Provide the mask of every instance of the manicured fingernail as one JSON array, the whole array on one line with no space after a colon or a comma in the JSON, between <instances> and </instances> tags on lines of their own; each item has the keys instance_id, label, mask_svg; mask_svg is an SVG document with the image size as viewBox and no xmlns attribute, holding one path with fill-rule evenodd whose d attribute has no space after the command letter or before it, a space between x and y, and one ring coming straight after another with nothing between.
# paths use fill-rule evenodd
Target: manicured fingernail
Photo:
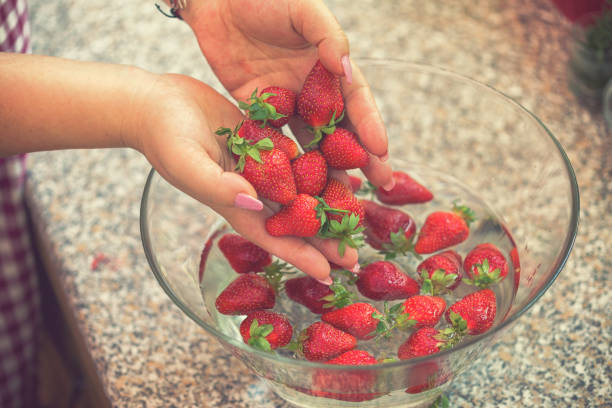
<instances>
[{"instance_id":1,"label":"manicured fingernail","mask_svg":"<svg viewBox=\"0 0 612 408\"><path fill-rule=\"evenodd\" d=\"M327 286L330 286L333 282L332 278L329 275L328 277L322 280L319 280L317 281Z\"/></svg>"},{"instance_id":2,"label":"manicured fingernail","mask_svg":"<svg viewBox=\"0 0 612 408\"><path fill-rule=\"evenodd\" d=\"M392 190L394 188L396 183L394 178L392 178L391 181L384 185L382 187L383 190L388 191Z\"/></svg>"},{"instance_id":3,"label":"manicured fingernail","mask_svg":"<svg viewBox=\"0 0 612 408\"><path fill-rule=\"evenodd\" d=\"M357 274L358 274L360 270L360 266L359 263L356 263L354 267L351 270L352 273Z\"/></svg>"},{"instance_id":4,"label":"manicured fingernail","mask_svg":"<svg viewBox=\"0 0 612 408\"><path fill-rule=\"evenodd\" d=\"M352 84L352 69L350 59L348 55L346 55L341 58L341 61L346 80L348 84Z\"/></svg>"},{"instance_id":5,"label":"manicured fingernail","mask_svg":"<svg viewBox=\"0 0 612 408\"><path fill-rule=\"evenodd\" d=\"M263 208L263 203L259 200L248 195L243 193L238 193L235 198L234 203L235 207L245 209L257 211L261 211Z\"/></svg>"},{"instance_id":6,"label":"manicured fingernail","mask_svg":"<svg viewBox=\"0 0 612 408\"><path fill-rule=\"evenodd\" d=\"M389 158L389 152L386 152L385 154L379 157L379 158L382 162L386 162Z\"/></svg>"}]
</instances>

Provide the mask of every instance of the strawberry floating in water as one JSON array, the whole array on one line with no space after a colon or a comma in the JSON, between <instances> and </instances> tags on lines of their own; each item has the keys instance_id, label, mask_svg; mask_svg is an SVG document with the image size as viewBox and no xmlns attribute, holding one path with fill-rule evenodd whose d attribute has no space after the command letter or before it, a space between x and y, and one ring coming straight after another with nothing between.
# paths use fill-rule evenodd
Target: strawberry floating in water
<instances>
[{"instance_id":1,"label":"strawberry floating in water","mask_svg":"<svg viewBox=\"0 0 612 408\"><path fill-rule=\"evenodd\" d=\"M484 243L478 245L467 254L464 261L464 268L466 275L470 278L465 280L466 283L477 286L481 288L485 288L502 281L508 273L508 264L506 258L496 246L490 243Z\"/></svg>"},{"instance_id":2,"label":"strawberry floating in water","mask_svg":"<svg viewBox=\"0 0 612 408\"><path fill-rule=\"evenodd\" d=\"M254 347L263 351L270 351L288 344L291 340L293 333L293 328L287 317L282 314L263 310L259 310L248 313L246 317L242 322L239 329L244 342Z\"/></svg>"},{"instance_id":3,"label":"strawberry floating in water","mask_svg":"<svg viewBox=\"0 0 612 408\"><path fill-rule=\"evenodd\" d=\"M265 277L252 273L248 273L240 275L227 286L219 295L216 299L215 305L219 313L230 315L237 315L246 314L249 312L262 309L270 309L274 307L275 303L275 290Z\"/></svg>"},{"instance_id":4,"label":"strawberry floating in water","mask_svg":"<svg viewBox=\"0 0 612 408\"><path fill-rule=\"evenodd\" d=\"M375 300L387 300L406 299L419 293L420 287L418 283L399 269L396 265L388 261L376 261L361 269L356 285L360 293L367 298Z\"/></svg>"},{"instance_id":5,"label":"strawberry floating in water","mask_svg":"<svg viewBox=\"0 0 612 408\"><path fill-rule=\"evenodd\" d=\"M407 299L403 302L389 307L386 301L383 313L374 315L378 322L375 333L376 337L388 337L396 329L405 330L411 328L433 327L437 324L444 313L446 307L446 303L444 299L440 297L429 295L416 295Z\"/></svg>"},{"instance_id":6,"label":"strawberry floating in water","mask_svg":"<svg viewBox=\"0 0 612 408\"><path fill-rule=\"evenodd\" d=\"M453 211L437 211L428 215L420 231L414 247L415 252L419 254L429 254L449 247L460 243L466 240L469 234L469 223L474 220L474 215L472 210L467 207L454 205Z\"/></svg>"},{"instance_id":7,"label":"strawberry floating in water","mask_svg":"<svg viewBox=\"0 0 612 408\"><path fill-rule=\"evenodd\" d=\"M264 268L272 263L272 258L268 252L237 234L225 234L218 242L219 248L234 270L238 273L263 272Z\"/></svg>"},{"instance_id":8,"label":"strawberry floating in water","mask_svg":"<svg viewBox=\"0 0 612 408\"><path fill-rule=\"evenodd\" d=\"M462 327L467 334L475 335L484 333L492 327L496 314L496 297L494 292L490 289L482 289L478 291L468 294L448 308L445 314L446 320L454 327Z\"/></svg>"},{"instance_id":9,"label":"strawberry floating in water","mask_svg":"<svg viewBox=\"0 0 612 408\"><path fill-rule=\"evenodd\" d=\"M320 322L314 322L300 334L297 345L293 346L309 361L326 361L339 355L355 348L357 339L352 335L336 328L328 323Z\"/></svg>"},{"instance_id":10,"label":"strawberry floating in water","mask_svg":"<svg viewBox=\"0 0 612 408\"><path fill-rule=\"evenodd\" d=\"M256 88L246 102L239 101L239 107L245 110L250 119L261 122L262 126L268 125L279 128L288 123L289 118L295 114L296 100L297 97L295 92L285 88L274 86L263 89L258 97Z\"/></svg>"},{"instance_id":11,"label":"strawberry floating in water","mask_svg":"<svg viewBox=\"0 0 612 408\"><path fill-rule=\"evenodd\" d=\"M421 286L430 285L433 294L445 293L456 288L462 279L463 275L461 267L462 262L461 257L458 253L452 250L448 250L429 257L420 263L416 269L421 281Z\"/></svg>"},{"instance_id":12,"label":"strawberry floating in water","mask_svg":"<svg viewBox=\"0 0 612 408\"><path fill-rule=\"evenodd\" d=\"M353 335L358 339L369 339L374 337L372 333L375 331L379 320L373 317L374 314L381 314L374 306L363 302L358 302L343 307L339 309L324 313L320 318L325 322L331 324L335 327Z\"/></svg>"},{"instance_id":13,"label":"strawberry floating in water","mask_svg":"<svg viewBox=\"0 0 612 408\"><path fill-rule=\"evenodd\" d=\"M393 259L399 254L405 255L413 250L413 246L412 239L416 230L416 225L411 216L400 210L383 206L369 200L360 200L364 209L366 230L364 232L366 238L366 242L375 249L381 250L386 255L385 259Z\"/></svg>"}]
</instances>

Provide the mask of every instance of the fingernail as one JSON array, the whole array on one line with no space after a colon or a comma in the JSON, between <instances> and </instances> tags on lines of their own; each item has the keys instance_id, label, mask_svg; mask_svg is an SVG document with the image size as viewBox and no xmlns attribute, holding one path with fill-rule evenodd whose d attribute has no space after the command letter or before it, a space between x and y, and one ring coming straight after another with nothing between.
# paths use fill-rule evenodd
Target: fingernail
<instances>
[{"instance_id":1,"label":"fingernail","mask_svg":"<svg viewBox=\"0 0 612 408\"><path fill-rule=\"evenodd\" d=\"M235 198L234 203L235 207L245 209L257 211L261 211L263 208L263 203L259 200L249 195L242 193L238 193Z\"/></svg>"},{"instance_id":2,"label":"fingernail","mask_svg":"<svg viewBox=\"0 0 612 408\"><path fill-rule=\"evenodd\" d=\"M395 186L396 183L394 178L392 178L391 181L381 187L383 190L388 191L392 190Z\"/></svg>"},{"instance_id":3,"label":"fingernail","mask_svg":"<svg viewBox=\"0 0 612 408\"><path fill-rule=\"evenodd\" d=\"M351 270L352 273L357 274L358 274L360 270L360 266L359 263L356 263L354 267Z\"/></svg>"},{"instance_id":4,"label":"fingernail","mask_svg":"<svg viewBox=\"0 0 612 408\"><path fill-rule=\"evenodd\" d=\"M388 151L383 155L378 158L383 162L386 162L389 158L389 153Z\"/></svg>"},{"instance_id":5,"label":"fingernail","mask_svg":"<svg viewBox=\"0 0 612 408\"><path fill-rule=\"evenodd\" d=\"M330 286L333 282L332 278L329 275L328 277L322 280L318 280L318 282L327 286Z\"/></svg>"},{"instance_id":6,"label":"fingernail","mask_svg":"<svg viewBox=\"0 0 612 408\"><path fill-rule=\"evenodd\" d=\"M352 69L350 59L348 55L346 55L341 58L341 61L346 80L348 84L352 84Z\"/></svg>"}]
</instances>

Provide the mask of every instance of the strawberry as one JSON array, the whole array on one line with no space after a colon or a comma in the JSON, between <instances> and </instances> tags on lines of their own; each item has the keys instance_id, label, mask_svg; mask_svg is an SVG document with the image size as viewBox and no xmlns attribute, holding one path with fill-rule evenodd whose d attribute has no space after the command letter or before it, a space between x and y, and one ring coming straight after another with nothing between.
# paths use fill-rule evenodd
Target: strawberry
<instances>
[{"instance_id":1,"label":"strawberry","mask_svg":"<svg viewBox=\"0 0 612 408\"><path fill-rule=\"evenodd\" d=\"M405 254L412 250L412 239L416 229L416 225L411 216L400 210L382 206L370 200L360 200L364 209L366 230L365 230L366 242L374 248L383 251L386 255L386 259L392 259L398 254Z\"/></svg>"},{"instance_id":2,"label":"strawberry","mask_svg":"<svg viewBox=\"0 0 612 408\"><path fill-rule=\"evenodd\" d=\"M245 120L238 131L238 135L249 141L252 144L268 137L272 142L274 147L286 153L288 158L291 160L295 158L299 155L299 150L297 145L294 140L285 135L275 128L268 126L261 127L257 121L251 120Z\"/></svg>"},{"instance_id":3,"label":"strawberry","mask_svg":"<svg viewBox=\"0 0 612 408\"><path fill-rule=\"evenodd\" d=\"M273 308L275 304L275 290L265 278L254 273L248 273L240 275L227 286L219 295L216 299L215 305L219 313L230 315L241 315L256 310Z\"/></svg>"},{"instance_id":4,"label":"strawberry","mask_svg":"<svg viewBox=\"0 0 612 408\"><path fill-rule=\"evenodd\" d=\"M330 207L349 211L349 213L359 217L359 225L361 226L365 217L364 209L359 200L355 197L350 188L345 185L336 179L330 177L321 196L323 199ZM343 214L331 214L330 218L334 220L341 221Z\"/></svg>"},{"instance_id":5,"label":"strawberry","mask_svg":"<svg viewBox=\"0 0 612 408\"><path fill-rule=\"evenodd\" d=\"M320 195L327 183L327 175L328 173L327 164L323 156L319 150L312 150L300 156L292 162L292 169L298 194L308 194L314 196Z\"/></svg>"},{"instance_id":6,"label":"strawberry","mask_svg":"<svg viewBox=\"0 0 612 408\"><path fill-rule=\"evenodd\" d=\"M295 115L296 93L288 89L275 86L271 86L262 90L258 97L256 88L248 100L248 103L240 101L238 106L242 109L246 110L250 119L258 121L263 121L262 125L265 126L268 124L276 128L279 128L288 123L289 117Z\"/></svg>"},{"instance_id":7,"label":"strawberry","mask_svg":"<svg viewBox=\"0 0 612 408\"><path fill-rule=\"evenodd\" d=\"M453 290L458 286L463 276L461 266L461 256L453 250L448 250L434 255L424 260L418 265L416 270L421 280L422 286L430 285L432 294L444 293L448 290Z\"/></svg>"},{"instance_id":8,"label":"strawberry","mask_svg":"<svg viewBox=\"0 0 612 408\"><path fill-rule=\"evenodd\" d=\"M427 361L413 365L404 377L408 379L409 385L405 392L411 394L417 394L438 387L447 382L452 378L452 373L442 367L446 365L441 365L436 361ZM448 407L448 398L443 394L429 407Z\"/></svg>"},{"instance_id":9,"label":"strawberry","mask_svg":"<svg viewBox=\"0 0 612 408\"><path fill-rule=\"evenodd\" d=\"M489 289L483 289L469 294L459 300L447 309L445 316L447 321L460 332L464 331L468 334L475 335L484 333L492 327L496 314L496 297L494 292Z\"/></svg>"},{"instance_id":10,"label":"strawberry","mask_svg":"<svg viewBox=\"0 0 612 408\"><path fill-rule=\"evenodd\" d=\"M316 396L335 399L344 401L357 402L367 401L382 395L379 393L367 393L363 391L375 385L377 375L373 372L349 370L345 371L332 370L316 370L313 380L313 389L309 393ZM378 364L376 358L366 351L354 349L346 352L332 359L325 362L325 364L336 365L346 365L357 366Z\"/></svg>"},{"instance_id":11,"label":"strawberry","mask_svg":"<svg viewBox=\"0 0 612 408\"><path fill-rule=\"evenodd\" d=\"M402 303L396 304L391 307L385 301L384 308L384 313L372 315L378 321L374 335L378 338L390 336L394 329L398 329L405 330L411 328L432 327L436 325L443 314L446 307L446 303L444 299L440 297L428 295L416 295L407 299Z\"/></svg>"},{"instance_id":12,"label":"strawberry","mask_svg":"<svg viewBox=\"0 0 612 408\"><path fill-rule=\"evenodd\" d=\"M225 229L225 227L222 227L211 234L205 243L204 247L201 253L200 258L199 270L198 279L201 282L203 278L206 267L206 262L214 241L218 235L220 235Z\"/></svg>"},{"instance_id":13,"label":"strawberry","mask_svg":"<svg viewBox=\"0 0 612 408\"><path fill-rule=\"evenodd\" d=\"M433 354L442 350L445 343L437 337L440 335L438 330L432 327L422 327L411 334L405 342L401 344L398 350L398 357L402 360Z\"/></svg>"},{"instance_id":14,"label":"strawberry","mask_svg":"<svg viewBox=\"0 0 612 408\"><path fill-rule=\"evenodd\" d=\"M323 132L333 132L336 123L340 121L344 113L344 103L340 86L340 79L331 73L322 65L320 61L317 61L307 76L297 99L297 114L313 129L315 136L313 140L309 145L315 145L320 141Z\"/></svg>"},{"instance_id":15,"label":"strawberry","mask_svg":"<svg viewBox=\"0 0 612 408\"><path fill-rule=\"evenodd\" d=\"M357 340L354 336L336 328L328 323L320 322L315 322L303 331L299 339L300 349L305 358L310 361L326 361L354 348L355 348Z\"/></svg>"},{"instance_id":16,"label":"strawberry","mask_svg":"<svg viewBox=\"0 0 612 408\"><path fill-rule=\"evenodd\" d=\"M362 181L359 177L351 175L347 176L349 177L350 186L353 193L356 193L361 189Z\"/></svg>"},{"instance_id":17,"label":"strawberry","mask_svg":"<svg viewBox=\"0 0 612 408\"><path fill-rule=\"evenodd\" d=\"M235 271L239 273L260 272L264 270L264 267L272 263L272 259L269 253L258 246L254 244L237 234L226 234L219 240L218 244L219 248Z\"/></svg>"},{"instance_id":18,"label":"strawberry","mask_svg":"<svg viewBox=\"0 0 612 408\"><path fill-rule=\"evenodd\" d=\"M393 263L386 261L377 261L368 265L361 270L356 285L360 293L366 297L375 300L386 300L405 299L419 293L419 286L416 281L404 273Z\"/></svg>"},{"instance_id":19,"label":"strawberry","mask_svg":"<svg viewBox=\"0 0 612 408\"><path fill-rule=\"evenodd\" d=\"M419 183L406 173L401 171L393 171L393 178L395 181L395 185L391 190L387 191L383 189L376 189L376 195L379 200L385 204L398 205L421 203L427 202L433 200L433 194L425 187Z\"/></svg>"},{"instance_id":20,"label":"strawberry","mask_svg":"<svg viewBox=\"0 0 612 408\"><path fill-rule=\"evenodd\" d=\"M291 340L293 332L293 328L287 317L283 314L261 310L249 312L240 325L239 330L245 343L264 351L269 351L287 345Z\"/></svg>"},{"instance_id":21,"label":"strawberry","mask_svg":"<svg viewBox=\"0 0 612 408\"><path fill-rule=\"evenodd\" d=\"M309 276L304 276L290 279L285 282L285 293L287 294L288 298L308 308L312 313L319 314L323 313L326 309L323 307L329 301L322 299L325 297L334 294L330 287Z\"/></svg>"},{"instance_id":22,"label":"strawberry","mask_svg":"<svg viewBox=\"0 0 612 408\"><path fill-rule=\"evenodd\" d=\"M274 147L272 142L268 137L251 144L238 134L241 124L232 131L226 128L220 128L215 132L219 135L226 135L228 139L228 147L231 153L239 157L236 169L250 182L261 197L283 204L289 204L296 196L296 189L289 159L283 151Z\"/></svg>"},{"instance_id":23,"label":"strawberry","mask_svg":"<svg viewBox=\"0 0 612 408\"><path fill-rule=\"evenodd\" d=\"M442 211L437 211L428 215L420 231L414 247L415 252L419 254L426 254L435 252L460 243L466 240L469 234L469 223L475 219L473 213L468 207L455 205L452 212Z\"/></svg>"},{"instance_id":24,"label":"strawberry","mask_svg":"<svg viewBox=\"0 0 612 408\"><path fill-rule=\"evenodd\" d=\"M331 168L346 170L366 167L369 162L369 156L367 152L359 142L356 135L352 132L344 128L336 127L333 132L325 136L323 140L320 144L320 149L328 164Z\"/></svg>"},{"instance_id":25,"label":"strawberry","mask_svg":"<svg viewBox=\"0 0 612 408\"><path fill-rule=\"evenodd\" d=\"M493 284L501 282L506 276L508 272L508 264L506 258L496 246L490 243L484 243L478 245L467 254L464 261L464 269L469 278L465 280L466 283L477 286L480 288L485 288Z\"/></svg>"},{"instance_id":26,"label":"strawberry","mask_svg":"<svg viewBox=\"0 0 612 408\"><path fill-rule=\"evenodd\" d=\"M358 302L343 307L339 309L324 313L321 317L322 321L330 324L337 328L353 335L358 339L369 339L373 337L372 333L376 328L379 320L373 317L373 314L381 314L376 308L368 303Z\"/></svg>"},{"instance_id":27,"label":"strawberry","mask_svg":"<svg viewBox=\"0 0 612 408\"><path fill-rule=\"evenodd\" d=\"M279 236L290 235L302 237L311 237L316 235L325 224L327 219L325 212L332 209L319 199L306 194L298 194L294 200L289 204L283 207L275 214L269 217L266 221L266 229L271 236Z\"/></svg>"}]
</instances>

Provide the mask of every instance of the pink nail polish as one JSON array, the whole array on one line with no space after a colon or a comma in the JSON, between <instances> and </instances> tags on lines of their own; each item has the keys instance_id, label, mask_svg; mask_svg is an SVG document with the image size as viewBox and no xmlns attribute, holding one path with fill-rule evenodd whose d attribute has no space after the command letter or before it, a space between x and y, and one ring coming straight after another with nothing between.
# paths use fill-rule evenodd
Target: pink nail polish
<instances>
[{"instance_id":1,"label":"pink nail polish","mask_svg":"<svg viewBox=\"0 0 612 408\"><path fill-rule=\"evenodd\" d=\"M394 178L392 178L390 182L386 184L381 187L383 190L388 191L392 190L394 188L396 183Z\"/></svg>"},{"instance_id":2,"label":"pink nail polish","mask_svg":"<svg viewBox=\"0 0 612 408\"><path fill-rule=\"evenodd\" d=\"M351 270L352 273L357 274L358 274L360 270L360 266L358 262Z\"/></svg>"},{"instance_id":3,"label":"pink nail polish","mask_svg":"<svg viewBox=\"0 0 612 408\"><path fill-rule=\"evenodd\" d=\"M261 211L263 208L263 203L259 200L248 195L243 193L238 193L235 198L234 203L235 207L245 209L257 211Z\"/></svg>"},{"instance_id":4,"label":"pink nail polish","mask_svg":"<svg viewBox=\"0 0 612 408\"><path fill-rule=\"evenodd\" d=\"M346 55L341 58L341 61L346 80L348 84L352 84L352 69L350 59L348 55Z\"/></svg>"},{"instance_id":5,"label":"pink nail polish","mask_svg":"<svg viewBox=\"0 0 612 408\"><path fill-rule=\"evenodd\" d=\"M322 280L319 280L317 281L327 286L330 286L333 282L332 278L329 275L328 277Z\"/></svg>"}]
</instances>

